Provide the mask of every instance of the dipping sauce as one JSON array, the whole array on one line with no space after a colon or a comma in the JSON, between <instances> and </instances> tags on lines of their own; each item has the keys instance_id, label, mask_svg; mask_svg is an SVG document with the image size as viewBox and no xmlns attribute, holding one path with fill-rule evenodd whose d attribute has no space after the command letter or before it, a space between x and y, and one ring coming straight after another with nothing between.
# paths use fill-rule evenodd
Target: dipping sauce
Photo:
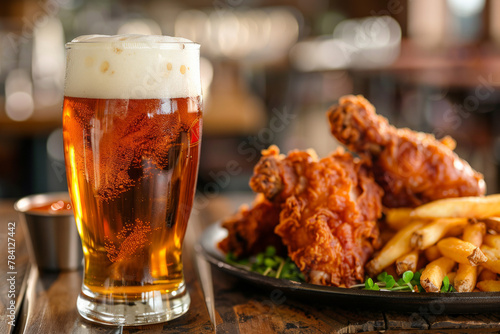
<instances>
[{"instance_id":1,"label":"dipping sauce","mask_svg":"<svg viewBox=\"0 0 500 334\"><path fill-rule=\"evenodd\" d=\"M42 205L31 207L28 211L28 212L49 214L65 214L72 213L72 206L70 202L62 200Z\"/></svg>"}]
</instances>

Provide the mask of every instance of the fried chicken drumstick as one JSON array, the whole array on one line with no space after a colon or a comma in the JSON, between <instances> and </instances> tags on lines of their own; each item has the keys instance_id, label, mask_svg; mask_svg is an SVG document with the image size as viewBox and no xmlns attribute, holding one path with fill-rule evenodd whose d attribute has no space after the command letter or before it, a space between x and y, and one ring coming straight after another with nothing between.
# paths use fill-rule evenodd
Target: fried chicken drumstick
<instances>
[{"instance_id":1,"label":"fried chicken drumstick","mask_svg":"<svg viewBox=\"0 0 500 334\"><path fill-rule=\"evenodd\" d=\"M263 156L254 169L254 174L249 184L255 192L264 194L272 203L283 203L279 223L274 229L288 249L288 254L305 276L308 282L316 284L340 286L350 286L364 280L364 265L378 245L379 239L379 232L376 222L381 213L381 201L382 191L374 181L365 165L350 154L341 149L318 161L313 152L293 151L286 157L280 154L277 146L272 146L263 152Z\"/></svg>"},{"instance_id":2,"label":"fried chicken drumstick","mask_svg":"<svg viewBox=\"0 0 500 334\"><path fill-rule=\"evenodd\" d=\"M222 226L228 230L228 236L219 243L219 248L226 253L231 252L237 257L254 255L265 250L267 246L273 246L277 249L278 253L285 253L285 248L279 236L274 233L274 229L279 222L279 215L281 211L281 204L268 201L263 195L258 194L252 207L250 208L246 205L241 206L238 213L224 221Z\"/></svg>"},{"instance_id":3,"label":"fried chicken drumstick","mask_svg":"<svg viewBox=\"0 0 500 334\"><path fill-rule=\"evenodd\" d=\"M388 207L412 207L442 198L483 195L485 191L485 183L481 174L473 170L467 162L459 158L453 151L455 143L450 137L446 137L439 141L432 135L413 131L409 129L398 129L389 124L386 118L376 114L373 106L362 96L347 95L341 98L338 105L331 107L328 114L332 134L342 143L362 157L372 160L375 179L384 191L383 204Z\"/></svg>"}]
</instances>

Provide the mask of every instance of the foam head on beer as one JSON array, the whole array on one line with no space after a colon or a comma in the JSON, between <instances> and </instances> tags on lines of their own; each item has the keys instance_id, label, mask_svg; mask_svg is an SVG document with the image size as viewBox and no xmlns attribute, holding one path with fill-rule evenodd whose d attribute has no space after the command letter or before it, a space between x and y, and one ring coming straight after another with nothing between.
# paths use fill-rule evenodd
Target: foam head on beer
<instances>
[{"instance_id":1,"label":"foam head on beer","mask_svg":"<svg viewBox=\"0 0 500 334\"><path fill-rule=\"evenodd\" d=\"M187 39L167 36L141 35L121 35L117 36L95 35L87 35L75 38L72 42L67 44L67 64L65 86L65 96L72 97L77 97L111 99L141 99L191 97L201 96L199 45Z\"/></svg>"}]
</instances>

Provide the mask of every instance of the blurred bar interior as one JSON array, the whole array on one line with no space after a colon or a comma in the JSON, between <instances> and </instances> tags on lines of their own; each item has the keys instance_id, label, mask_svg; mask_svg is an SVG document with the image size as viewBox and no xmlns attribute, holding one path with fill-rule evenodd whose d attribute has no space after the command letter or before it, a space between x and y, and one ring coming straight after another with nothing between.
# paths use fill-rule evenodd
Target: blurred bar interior
<instances>
[{"instance_id":1,"label":"blurred bar interior","mask_svg":"<svg viewBox=\"0 0 500 334\"><path fill-rule=\"evenodd\" d=\"M315 148L322 157L338 145L329 132L324 111L342 95L352 93L365 95L393 124L433 133L438 137L448 134L457 139L457 152L485 175L489 193L498 192L500 183L500 93L500 0L366 0L344 1L310 0L190 0L186 1L138 0L3 0L0 17L0 198L18 197L33 193L66 190L66 180L62 142L61 116L65 61L64 43L82 34L123 34L127 33L160 34L186 37L202 44L202 80L204 95L204 138L198 190L209 197L223 192L248 190L248 180L261 149L276 142L284 153L293 148Z\"/></svg>"}]
</instances>

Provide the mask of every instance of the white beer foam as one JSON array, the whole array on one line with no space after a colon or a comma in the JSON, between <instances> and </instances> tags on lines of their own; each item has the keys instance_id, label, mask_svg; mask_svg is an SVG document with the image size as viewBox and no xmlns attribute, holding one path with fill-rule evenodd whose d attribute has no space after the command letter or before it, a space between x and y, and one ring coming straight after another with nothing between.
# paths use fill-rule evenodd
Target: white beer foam
<instances>
[{"instance_id":1,"label":"white beer foam","mask_svg":"<svg viewBox=\"0 0 500 334\"><path fill-rule=\"evenodd\" d=\"M72 42L67 44L65 96L74 97L113 99L138 99L192 97L201 95L199 45L183 38L165 36L143 35L118 35L114 36L100 35L88 35L75 38Z\"/></svg>"}]
</instances>

